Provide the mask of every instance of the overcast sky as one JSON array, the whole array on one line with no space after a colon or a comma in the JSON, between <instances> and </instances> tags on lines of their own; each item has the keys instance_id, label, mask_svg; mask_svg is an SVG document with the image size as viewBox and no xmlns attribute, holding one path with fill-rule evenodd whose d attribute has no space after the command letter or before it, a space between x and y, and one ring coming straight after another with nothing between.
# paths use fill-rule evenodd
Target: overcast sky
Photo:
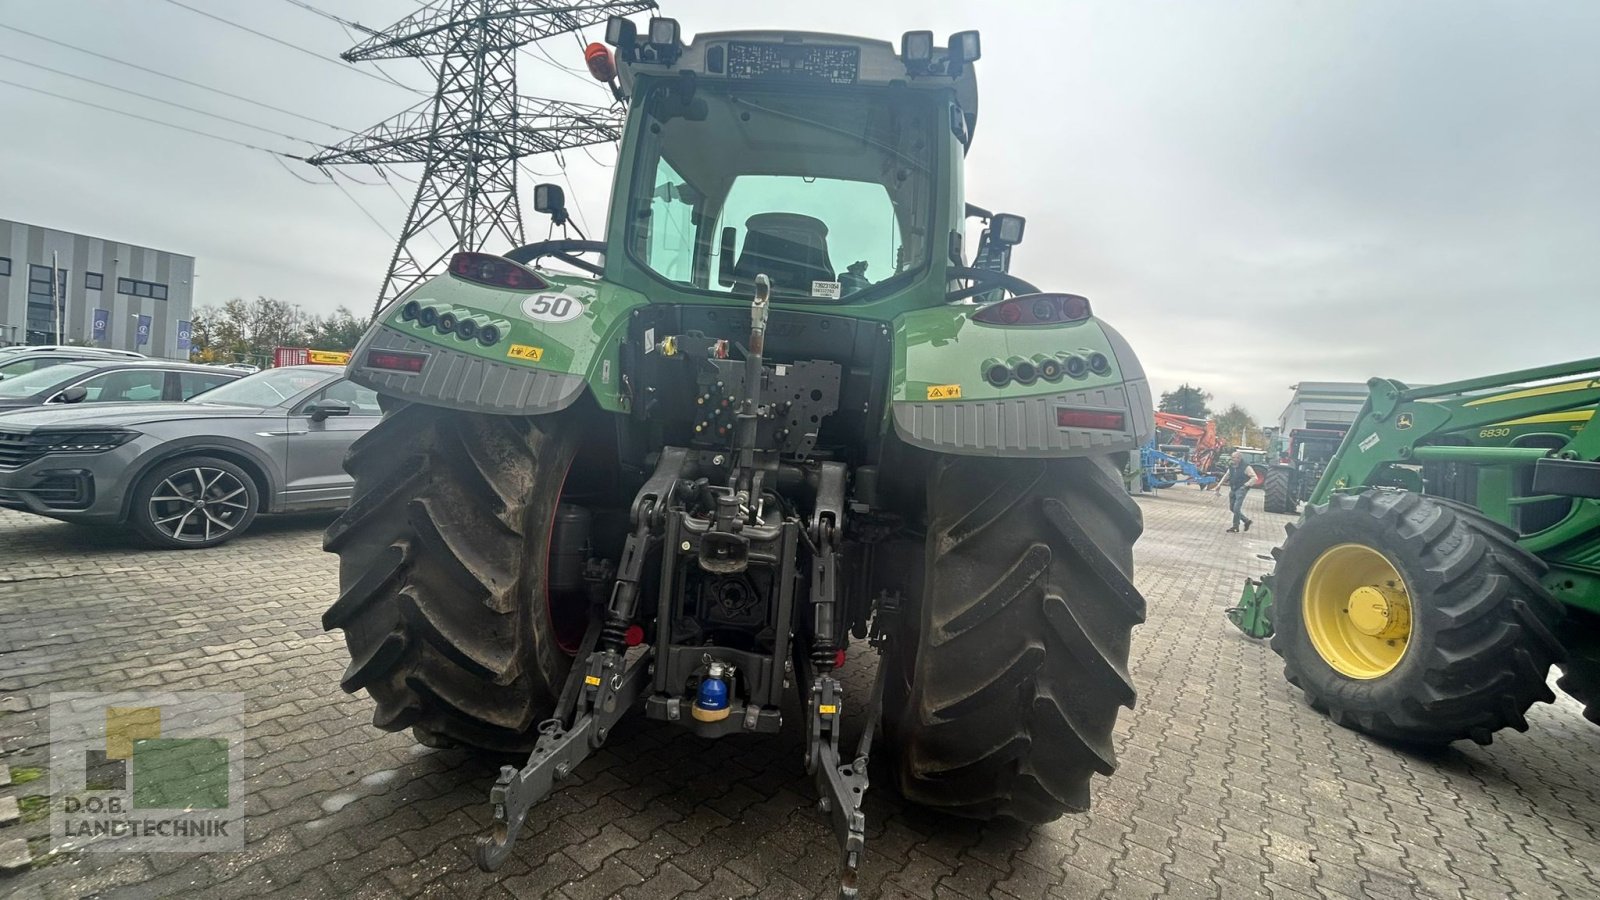
<instances>
[{"instance_id":1,"label":"overcast sky","mask_svg":"<svg viewBox=\"0 0 1600 900\"><path fill-rule=\"evenodd\" d=\"M905 29L982 30L980 120L967 174L968 200L1030 220L1013 271L1045 287L1082 293L1132 341L1160 391L1188 380L1273 422L1297 380L1362 380L1375 374L1432 382L1600 354L1600 9L1597 0L1322 0L1113 0L993 3L832 0L785 3L666 0L686 32L777 26L897 39ZM265 293L323 313L340 304L370 310L394 241L316 170L244 149L0 84L0 216L197 256L196 305ZM326 62L159 0L0 0L0 22L353 129L363 129L411 105L416 95L357 73L334 57L353 43L337 24L281 0L182 0L331 58ZM2 29L0 69L0 78L296 154L307 145L116 92L36 68L44 65L232 117L297 139L336 142L339 131L225 98ZM523 54L518 71L523 93L605 103L603 90ZM345 188L391 232L399 230L412 185L394 180L404 201L367 169ZM610 171L578 152L566 157L577 205L589 223L602 222ZM417 8L415 0L307 0L325 10L380 28ZM398 81L429 87L421 63L402 60L382 65ZM564 63L582 66L576 40L558 37L544 45ZM533 170L555 172L554 160L534 159Z\"/></svg>"}]
</instances>

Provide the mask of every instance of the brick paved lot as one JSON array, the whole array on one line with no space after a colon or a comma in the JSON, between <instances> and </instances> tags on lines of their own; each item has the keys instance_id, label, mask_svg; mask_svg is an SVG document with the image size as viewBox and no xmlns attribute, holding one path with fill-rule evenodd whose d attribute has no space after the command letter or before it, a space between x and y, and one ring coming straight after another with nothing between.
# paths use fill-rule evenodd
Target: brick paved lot
<instances>
[{"instance_id":1,"label":"brick paved lot","mask_svg":"<svg viewBox=\"0 0 1600 900\"><path fill-rule=\"evenodd\" d=\"M832 836L814 806L796 735L705 743L674 729L634 722L540 809L500 875L478 873L468 858L472 838L484 829L494 765L453 751L429 751L369 726L370 704L336 689L346 660L340 636L322 634L317 620L335 591L335 561L318 549L324 518L261 522L252 535L214 551L151 554L122 535L0 512L0 760L15 774L0 798L22 799L23 822L0 827L0 846L21 837L38 856L46 823L31 819L48 778L20 784L45 762L45 706L49 691L148 688L239 691L247 695L247 850L207 856L95 854L38 860L22 874L0 875L0 892L27 896L239 896L827 897L835 864ZM1594 896L1600 864L1599 736L1569 699L1533 710L1530 733L1500 735L1492 747L1458 746L1426 756L1404 753L1330 725L1284 683L1276 656L1234 632L1221 616L1246 575L1257 574L1286 517L1258 514L1254 532L1224 535L1226 508L1213 496L1177 489L1140 502L1148 519L1137 579L1149 598L1150 621L1135 633L1133 671L1141 704L1119 724L1120 771L1095 783L1095 812L1037 828L952 822L906 807L881 786L870 797L866 895L888 897L1411 896L1476 898ZM857 698L871 667L852 664Z\"/></svg>"}]
</instances>

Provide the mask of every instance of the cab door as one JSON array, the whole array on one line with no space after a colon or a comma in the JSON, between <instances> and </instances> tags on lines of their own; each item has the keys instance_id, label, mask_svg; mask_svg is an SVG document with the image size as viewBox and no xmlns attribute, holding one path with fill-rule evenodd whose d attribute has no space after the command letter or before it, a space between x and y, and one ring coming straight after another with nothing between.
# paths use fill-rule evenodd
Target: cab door
<instances>
[{"instance_id":1,"label":"cab door","mask_svg":"<svg viewBox=\"0 0 1600 900\"><path fill-rule=\"evenodd\" d=\"M349 501L354 481L342 468L343 459L351 444L382 418L376 392L341 378L301 402L290 414L287 421L286 510L343 505Z\"/></svg>"}]
</instances>

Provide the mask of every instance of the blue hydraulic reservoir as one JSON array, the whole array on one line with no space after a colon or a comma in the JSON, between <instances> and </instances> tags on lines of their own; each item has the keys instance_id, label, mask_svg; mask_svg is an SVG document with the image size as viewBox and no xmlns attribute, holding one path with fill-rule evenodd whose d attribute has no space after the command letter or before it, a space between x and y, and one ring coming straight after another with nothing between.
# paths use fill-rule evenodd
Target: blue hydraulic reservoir
<instances>
[{"instance_id":1,"label":"blue hydraulic reservoir","mask_svg":"<svg viewBox=\"0 0 1600 900\"><path fill-rule=\"evenodd\" d=\"M730 710L729 687L726 679L729 672L724 663L714 661L710 664L707 675L700 683L691 712L696 720L707 722L719 721L728 717Z\"/></svg>"}]
</instances>

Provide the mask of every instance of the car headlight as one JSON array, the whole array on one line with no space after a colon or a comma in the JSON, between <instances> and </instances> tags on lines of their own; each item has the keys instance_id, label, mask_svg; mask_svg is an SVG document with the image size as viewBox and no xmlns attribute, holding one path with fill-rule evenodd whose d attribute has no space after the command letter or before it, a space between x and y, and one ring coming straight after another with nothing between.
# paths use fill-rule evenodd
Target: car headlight
<instances>
[{"instance_id":1,"label":"car headlight","mask_svg":"<svg viewBox=\"0 0 1600 900\"><path fill-rule=\"evenodd\" d=\"M33 449L45 452L73 452L90 453L107 451L123 444L138 436L138 432L123 430L63 430L59 431L36 431L26 439Z\"/></svg>"}]
</instances>

